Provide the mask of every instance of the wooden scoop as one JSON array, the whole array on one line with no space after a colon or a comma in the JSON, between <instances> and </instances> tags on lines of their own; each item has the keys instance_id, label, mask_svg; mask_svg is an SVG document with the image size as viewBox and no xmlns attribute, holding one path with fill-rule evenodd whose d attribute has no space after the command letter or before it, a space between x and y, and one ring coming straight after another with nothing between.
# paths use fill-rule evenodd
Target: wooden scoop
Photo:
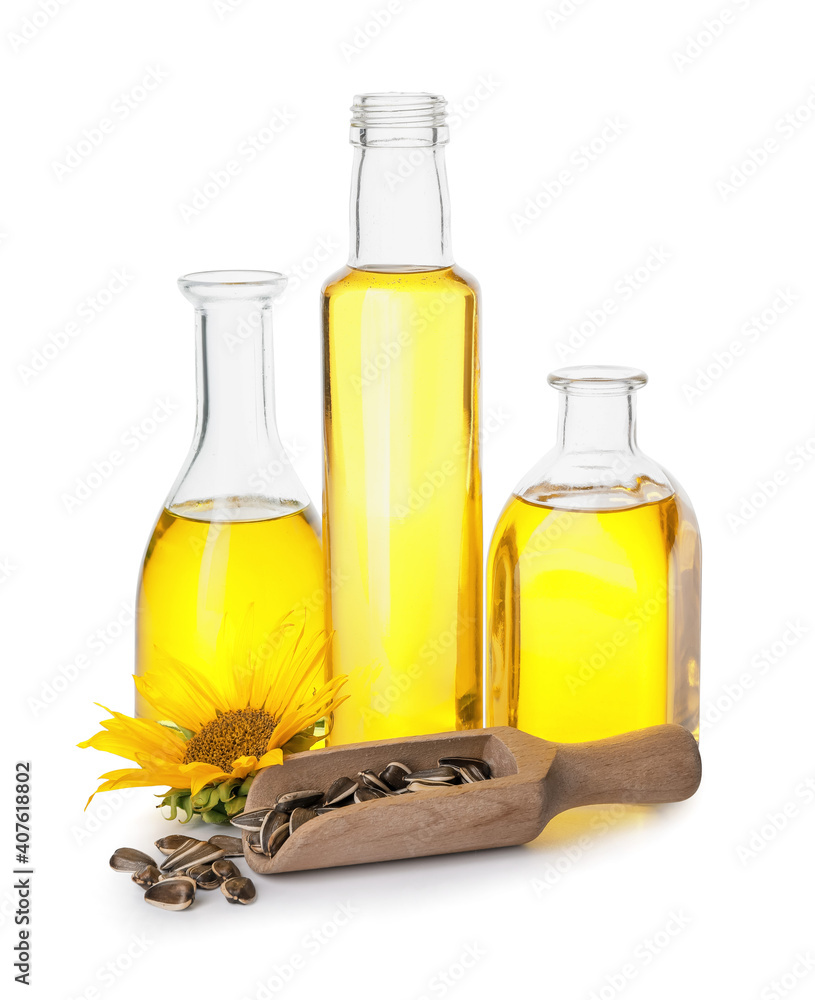
<instances>
[{"instance_id":1,"label":"wooden scoop","mask_svg":"<svg viewBox=\"0 0 815 1000\"><path fill-rule=\"evenodd\" d=\"M412 792L340 807L302 824L272 858L254 853L243 839L246 861L255 872L267 874L383 861L521 844L535 839L554 816L571 807L603 803L665 803L689 798L701 781L701 763L697 743L689 731L677 725L663 725L593 742L566 744L552 743L506 726L328 748L291 755L282 766L267 767L255 778L249 793L246 812L272 806L280 793L309 789L327 790L335 779L369 769L377 773L396 760L415 770L434 767L440 757L467 757L483 759L490 765L492 777L484 781Z\"/></svg>"}]
</instances>

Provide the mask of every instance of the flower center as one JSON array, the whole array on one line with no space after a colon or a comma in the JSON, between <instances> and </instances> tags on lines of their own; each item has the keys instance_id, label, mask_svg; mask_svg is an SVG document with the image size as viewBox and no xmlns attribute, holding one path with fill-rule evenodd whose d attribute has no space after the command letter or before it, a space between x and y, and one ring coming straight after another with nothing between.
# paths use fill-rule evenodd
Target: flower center
<instances>
[{"instance_id":1,"label":"flower center","mask_svg":"<svg viewBox=\"0 0 815 1000\"><path fill-rule=\"evenodd\" d=\"M230 774L234 760L242 756L254 756L259 758L266 753L269 740L276 726L276 720L264 711L248 708L225 712L207 724L187 742L183 763L202 762L212 764Z\"/></svg>"}]
</instances>

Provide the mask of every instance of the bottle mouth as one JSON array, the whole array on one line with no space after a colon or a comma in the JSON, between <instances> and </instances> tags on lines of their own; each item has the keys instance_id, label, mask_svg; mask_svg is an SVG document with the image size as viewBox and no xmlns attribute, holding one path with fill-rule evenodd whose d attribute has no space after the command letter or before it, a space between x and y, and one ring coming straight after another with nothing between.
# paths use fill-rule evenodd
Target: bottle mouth
<instances>
[{"instance_id":1,"label":"bottle mouth","mask_svg":"<svg viewBox=\"0 0 815 1000\"><path fill-rule=\"evenodd\" d=\"M218 301L273 299L280 295L285 288L288 280L284 274L272 271L243 269L241 270L217 270L188 273L178 279L178 287L188 300L197 305L202 303Z\"/></svg>"},{"instance_id":2,"label":"bottle mouth","mask_svg":"<svg viewBox=\"0 0 815 1000\"><path fill-rule=\"evenodd\" d=\"M547 380L549 385L561 392L577 395L625 395L634 392L647 384L648 378L645 372L636 368L624 366L601 366L579 365L559 369L549 374Z\"/></svg>"},{"instance_id":3,"label":"bottle mouth","mask_svg":"<svg viewBox=\"0 0 815 1000\"><path fill-rule=\"evenodd\" d=\"M356 95L351 110L352 114L350 139L353 144L361 146L426 146L446 143L450 135L446 123L446 101L443 96L429 93L383 92Z\"/></svg>"}]
</instances>

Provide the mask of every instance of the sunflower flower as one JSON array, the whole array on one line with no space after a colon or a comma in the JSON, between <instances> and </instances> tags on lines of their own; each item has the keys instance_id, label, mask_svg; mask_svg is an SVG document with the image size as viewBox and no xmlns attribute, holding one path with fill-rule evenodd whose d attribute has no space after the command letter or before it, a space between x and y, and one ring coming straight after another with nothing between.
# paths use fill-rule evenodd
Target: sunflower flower
<instances>
[{"instance_id":1,"label":"sunflower flower","mask_svg":"<svg viewBox=\"0 0 815 1000\"><path fill-rule=\"evenodd\" d=\"M346 679L343 675L322 683L331 637L322 632L306 638L304 621L300 629L286 621L277 632L278 641L265 644L262 654L253 653L245 644L230 642L225 623L219 635L215 669L209 671L169 658L134 681L138 692L162 721L132 718L106 708L112 718L102 721L103 730L78 746L114 753L138 765L102 774L98 792L130 787L170 785L160 804L169 808L168 818L175 819L179 811L185 814L184 823L197 813L207 822L224 823L243 809L253 777L260 769L282 762L285 754L307 749L323 737L314 730L318 720L328 717L345 698L336 697Z\"/></svg>"}]
</instances>

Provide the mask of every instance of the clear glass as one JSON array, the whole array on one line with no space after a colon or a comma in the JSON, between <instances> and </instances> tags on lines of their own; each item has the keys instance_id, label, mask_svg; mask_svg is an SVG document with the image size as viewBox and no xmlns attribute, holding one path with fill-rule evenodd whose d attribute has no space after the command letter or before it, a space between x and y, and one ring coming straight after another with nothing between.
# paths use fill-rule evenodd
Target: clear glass
<instances>
[{"instance_id":1,"label":"clear glass","mask_svg":"<svg viewBox=\"0 0 815 1000\"><path fill-rule=\"evenodd\" d=\"M277 625L288 614L305 615L310 635L324 627L325 598L318 519L282 445L275 422L273 384L272 305L287 284L284 275L265 271L214 271L186 275L178 280L181 292L195 307L197 395L197 420L191 449L153 530L140 572L137 603L136 658L139 676L151 669L172 670L174 660L210 671L233 668L267 649ZM150 707L137 695L137 714L153 718ZM226 658L218 656L219 641Z\"/></svg>"},{"instance_id":2,"label":"clear glass","mask_svg":"<svg viewBox=\"0 0 815 1000\"><path fill-rule=\"evenodd\" d=\"M324 547L331 625L334 629L333 670L349 675L348 700L335 714L332 744L478 727L482 724L482 527L479 446L478 285L453 264L449 236L449 209L443 147L447 140L444 98L425 94L373 94L355 98L351 135L354 151L349 266L330 278L323 289L324 399Z\"/></svg>"},{"instance_id":3,"label":"clear glass","mask_svg":"<svg viewBox=\"0 0 815 1000\"><path fill-rule=\"evenodd\" d=\"M701 548L698 527L691 504L673 477L639 450L636 440L635 392L647 382L645 374L631 368L576 366L550 374L548 383L561 392L557 445L520 483L498 519L488 558L488 641L487 724L511 725L548 739L567 742L595 739L664 722L680 723L698 736L699 710Z\"/></svg>"}]
</instances>

